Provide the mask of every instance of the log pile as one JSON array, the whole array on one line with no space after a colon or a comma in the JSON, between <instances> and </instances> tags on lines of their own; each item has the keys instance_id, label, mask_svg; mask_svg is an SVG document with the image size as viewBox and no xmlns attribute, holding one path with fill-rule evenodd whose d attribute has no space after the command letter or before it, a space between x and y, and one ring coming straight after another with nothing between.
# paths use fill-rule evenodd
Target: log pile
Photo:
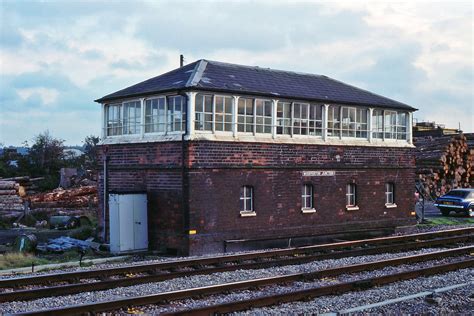
<instances>
[{"instance_id":1,"label":"log pile","mask_svg":"<svg viewBox=\"0 0 474 316\"><path fill-rule=\"evenodd\" d=\"M455 188L459 188L470 187L474 180L473 173L474 169L472 164L474 151L473 153L474 146L470 146L466 136L461 134L437 137L427 136L414 138L414 143L417 148L416 155L416 172L419 180L423 185L427 193L433 198L435 198L446 193Z\"/></svg>"},{"instance_id":2,"label":"log pile","mask_svg":"<svg viewBox=\"0 0 474 316\"><path fill-rule=\"evenodd\" d=\"M16 217L23 213L24 208L24 204L23 200L20 195L20 185L14 181L10 181L0 180L0 216L5 217Z\"/></svg>"},{"instance_id":3,"label":"log pile","mask_svg":"<svg viewBox=\"0 0 474 316\"><path fill-rule=\"evenodd\" d=\"M47 193L42 193L29 197L30 207L33 209L44 208L55 209L92 208L96 208L98 205L98 199L97 188L94 184L90 186L83 186L67 189L58 188L51 192Z\"/></svg>"}]
</instances>

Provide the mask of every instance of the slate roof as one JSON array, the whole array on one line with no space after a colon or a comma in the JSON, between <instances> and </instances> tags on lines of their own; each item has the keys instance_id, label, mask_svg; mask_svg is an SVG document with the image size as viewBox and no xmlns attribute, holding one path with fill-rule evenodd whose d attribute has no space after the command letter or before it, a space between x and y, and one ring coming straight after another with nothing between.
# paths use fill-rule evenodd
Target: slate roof
<instances>
[{"instance_id":1,"label":"slate roof","mask_svg":"<svg viewBox=\"0 0 474 316\"><path fill-rule=\"evenodd\" d=\"M275 98L284 98L347 104L366 105L377 107L386 107L407 110L417 110L408 105L341 82L323 75L319 75L232 64L207 60L199 60L192 63L105 96L95 102L104 102L122 98L147 95L164 92L180 90L198 90L215 91L242 94L260 95Z\"/></svg>"}]
</instances>

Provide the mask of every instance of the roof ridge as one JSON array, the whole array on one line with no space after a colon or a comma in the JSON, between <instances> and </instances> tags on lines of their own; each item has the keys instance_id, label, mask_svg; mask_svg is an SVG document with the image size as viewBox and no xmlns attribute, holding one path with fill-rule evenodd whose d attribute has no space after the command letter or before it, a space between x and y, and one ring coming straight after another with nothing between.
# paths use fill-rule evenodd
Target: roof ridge
<instances>
[{"instance_id":1,"label":"roof ridge","mask_svg":"<svg viewBox=\"0 0 474 316\"><path fill-rule=\"evenodd\" d=\"M292 71L277 69L266 67L253 66L238 64L225 62L201 59L207 61L208 63L220 65L236 66L244 68L263 70L267 71L284 73L302 75L316 77L328 77L325 75L318 74L303 72Z\"/></svg>"}]
</instances>

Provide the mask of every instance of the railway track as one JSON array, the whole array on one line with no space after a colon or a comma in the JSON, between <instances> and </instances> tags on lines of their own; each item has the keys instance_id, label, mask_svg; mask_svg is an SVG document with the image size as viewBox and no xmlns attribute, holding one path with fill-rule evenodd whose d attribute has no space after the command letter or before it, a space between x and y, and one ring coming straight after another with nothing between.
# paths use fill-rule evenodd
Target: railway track
<instances>
[{"instance_id":1,"label":"railway track","mask_svg":"<svg viewBox=\"0 0 474 316\"><path fill-rule=\"evenodd\" d=\"M157 282L180 277L244 269L255 269L296 264L301 264L313 261L400 251L413 250L426 247L443 246L452 244L472 242L474 238L474 228L464 228L443 231L382 238L378 238L343 242L279 250L265 251L234 255L182 260L120 267L107 269L98 269L74 272L49 274L43 275L0 280L0 302L32 300L32 299L108 289L152 282Z\"/></svg>"},{"instance_id":2,"label":"railway track","mask_svg":"<svg viewBox=\"0 0 474 316\"><path fill-rule=\"evenodd\" d=\"M36 311L21 313L27 315L70 315L108 311L117 311L128 307L135 306L165 303L167 302L249 289L282 284L287 284L300 281L307 282L311 280L380 269L389 266L394 266L424 262L450 257L468 255L474 252L474 246L466 246L453 249L372 262L345 266L305 273L298 273L215 285L167 292L150 295L130 297L108 301ZM413 269L402 272L348 282L344 282L326 286L294 291L277 295L263 296L247 300L175 312L170 314L185 315L189 314L198 315L209 315L209 314L230 312L300 300L307 300L320 296L356 290L367 289L371 287L409 279L443 273L454 270L474 267L474 258L469 257L442 265L436 264L420 269Z\"/></svg>"}]
</instances>

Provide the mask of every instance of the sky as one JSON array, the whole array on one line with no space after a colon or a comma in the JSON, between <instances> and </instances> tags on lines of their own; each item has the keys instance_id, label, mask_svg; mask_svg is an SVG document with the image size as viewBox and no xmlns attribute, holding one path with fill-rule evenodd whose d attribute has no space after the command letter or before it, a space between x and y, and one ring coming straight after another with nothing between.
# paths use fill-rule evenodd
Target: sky
<instances>
[{"instance_id":1,"label":"sky","mask_svg":"<svg viewBox=\"0 0 474 316\"><path fill-rule=\"evenodd\" d=\"M180 54L184 54L186 64L202 58L226 62L325 75L410 105L420 110L413 115L418 120L431 121L451 127L460 127L466 132L474 132L473 2L469 1L287 1L58 1L42 1L0 0L0 145L20 145L27 140L31 145L33 137L47 130L54 137L63 139L67 145L80 145L87 135L100 135L100 105L92 101L103 96L178 67Z\"/></svg>"}]
</instances>

